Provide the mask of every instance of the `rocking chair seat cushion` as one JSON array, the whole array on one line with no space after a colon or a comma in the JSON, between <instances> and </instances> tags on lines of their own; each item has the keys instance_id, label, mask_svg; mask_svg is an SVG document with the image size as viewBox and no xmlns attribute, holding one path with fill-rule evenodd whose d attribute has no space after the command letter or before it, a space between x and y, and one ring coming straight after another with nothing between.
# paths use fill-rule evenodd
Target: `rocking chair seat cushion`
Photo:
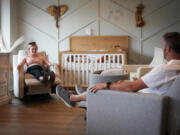
<instances>
[{"instance_id":1,"label":"rocking chair seat cushion","mask_svg":"<svg viewBox=\"0 0 180 135\"><path fill-rule=\"evenodd\" d=\"M28 78L30 79L25 79L25 82L27 86L32 86L45 85L43 84L38 80L34 78ZM54 83L52 84L56 84L54 85L59 84L61 83L61 82L59 78L57 77L56 76Z\"/></svg>"}]
</instances>

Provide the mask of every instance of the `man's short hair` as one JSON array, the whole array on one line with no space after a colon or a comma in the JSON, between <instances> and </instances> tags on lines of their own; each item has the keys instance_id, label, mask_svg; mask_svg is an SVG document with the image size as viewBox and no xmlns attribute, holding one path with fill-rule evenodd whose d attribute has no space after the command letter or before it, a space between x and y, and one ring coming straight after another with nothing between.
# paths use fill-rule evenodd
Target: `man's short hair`
<instances>
[{"instance_id":1,"label":"man's short hair","mask_svg":"<svg viewBox=\"0 0 180 135\"><path fill-rule=\"evenodd\" d=\"M176 32L169 32L167 33L163 36L164 40L166 43L166 45L169 45L175 53L176 53L180 54L180 33Z\"/></svg>"}]
</instances>

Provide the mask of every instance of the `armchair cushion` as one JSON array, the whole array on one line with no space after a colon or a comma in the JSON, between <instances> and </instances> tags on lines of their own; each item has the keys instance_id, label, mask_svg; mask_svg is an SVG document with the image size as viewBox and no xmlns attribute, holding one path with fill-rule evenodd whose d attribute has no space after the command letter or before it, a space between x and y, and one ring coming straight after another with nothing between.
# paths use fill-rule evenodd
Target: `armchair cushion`
<instances>
[{"instance_id":1,"label":"armchair cushion","mask_svg":"<svg viewBox=\"0 0 180 135\"><path fill-rule=\"evenodd\" d=\"M33 79L35 77L31 74L27 73L26 72L24 78L27 79Z\"/></svg>"},{"instance_id":2,"label":"armchair cushion","mask_svg":"<svg viewBox=\"0 0 180 135\"><path fill-rule=\"evenodd\" d=\"M41 82L34 78L28 78L30 79L25 79L25 84L28 86L32 86L43 85L45 84L39 83Z\"/></svg>"}]
</instances>

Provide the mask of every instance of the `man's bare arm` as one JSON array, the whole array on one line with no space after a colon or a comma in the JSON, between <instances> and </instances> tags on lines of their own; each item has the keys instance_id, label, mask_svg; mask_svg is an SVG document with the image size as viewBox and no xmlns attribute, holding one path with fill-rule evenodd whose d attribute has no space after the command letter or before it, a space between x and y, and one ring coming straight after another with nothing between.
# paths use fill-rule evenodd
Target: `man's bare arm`
<instances>
[{"instance_id":1,"label":"man's bare arm","mask_svg":"<svg viewBox=\"0 0 180 135\"><path fill-rule=\"evenodd\" d=\"M138 79L138 80L131 82L124 82L124 81L116 83L112 83L110 86L110 90L111 89L122 91L135 92L136 92L142 89L147 88L148 88L146 84L141 80L143 79Z\"/></svg>"},{"instance_id":2,"label":"man's bare arm","mask_svg":"<svg viewBox=\"0 0 180 135\"><path fill-rule=\"evenodd\" d=\"M110 89L116 90L119 91L124 91L133 92L137 92L139 90L146 88L148 88L146 84L141 80L143 79L139 79L133 82L129 82L119 81L115 83L113 83L110 85ZM103 89L107 88L106 87L106 83L101 83L97 84L91 87L89 90L94 93L98 90Z\"/></svg>"}]
</instances>

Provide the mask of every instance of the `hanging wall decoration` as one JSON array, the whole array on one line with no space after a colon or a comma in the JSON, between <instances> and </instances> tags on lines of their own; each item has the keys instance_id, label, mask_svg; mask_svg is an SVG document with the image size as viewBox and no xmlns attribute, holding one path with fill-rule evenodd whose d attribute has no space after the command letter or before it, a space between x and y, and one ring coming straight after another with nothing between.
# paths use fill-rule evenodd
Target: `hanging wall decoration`
<instances>
[{"instance_id":1,"label":"hanging wall decoration","mask_svg":"<svg viewBox=\"0 0 180 135\"><path fill-rule=\"evenodd\" d=\"M64 5L54 6L56 5L50 5L47 9L47 11L52 17L53 15L56 21L56 27L59 28L59 21L61 16L65 14L68 9L68 6Z\"/></svg>"},{"instance_id":2,"label":"hanging wall decoration","mask_svg":"<svg viewBox=\"0 0 180 135\"><path fill-rule=\"evenodd\" d=\"M145 23L142 16L143 11L144 7L144 5L143 4L139 4L136 8L137 8L135 15L136 19L136 26L139 27L143 27Z\"/></svg>"}]
</instances>

